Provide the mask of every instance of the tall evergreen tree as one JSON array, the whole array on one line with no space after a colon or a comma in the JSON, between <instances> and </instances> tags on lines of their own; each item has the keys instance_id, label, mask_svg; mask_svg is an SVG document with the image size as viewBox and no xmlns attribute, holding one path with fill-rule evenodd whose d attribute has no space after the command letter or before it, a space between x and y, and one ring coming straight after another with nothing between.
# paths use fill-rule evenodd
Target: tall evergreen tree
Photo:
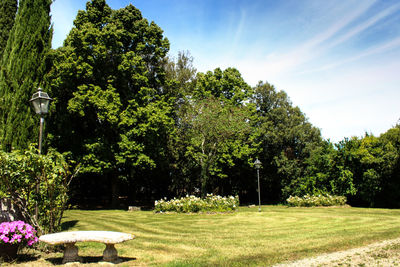
<instances>
[{"instance_id":1,"label":"tall evergreen tree","mask_svg":"<svg viewBox=\"0 0 400 267\"><path fill-rule=\"evenodd\" d=\"M14 25L11 31L7 45L4 51L1 64L3 67L0 74L0 140L2 148L6 150L18 149L22 149L26 148L28 144L37 138L37 119L33 113L29 103L29 100L33 92L36 91L41 82L45 67L45 58L51 47L52 30L50 19L50 10L51 0L19 0L19 6Z\"/></svg>"},{"instance_id":2,"label":"tall evergreen tree","mask_svg":"<svg viewBox=\"0 0 400 267\"><path fill-rule=\"evenodd\" d=\"M18 5L17 0L4 0L0 1L0 60L6 46L10 31L14 23Z\"/></svg>"}]
</instances>

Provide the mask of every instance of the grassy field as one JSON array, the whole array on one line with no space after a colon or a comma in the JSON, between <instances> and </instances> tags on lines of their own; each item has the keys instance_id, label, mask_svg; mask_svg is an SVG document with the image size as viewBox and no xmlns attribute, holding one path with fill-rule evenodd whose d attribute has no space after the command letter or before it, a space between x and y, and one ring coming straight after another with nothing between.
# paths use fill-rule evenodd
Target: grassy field
<instances>
[{"instance_id":1,"label":"grassy field","mask_svg":"<svg viewBox=\"0 0 400 267\"><path fill-rule=\"evenodd\" d=\"M136 239L116 245L123 262L120 266L268 266L290 260L295 260L316 255L365 245L371 243L400 236L400 210L351 208L288 208L284 206L264 206L261 213L257 212L257 207L251 208L241 207L238 212L225 214L155 214L150 211L139 211L131 212L116 210L104 210L94 211L72 210L66 212L63 224L64 230L106 230L126 232L136 235ZM42 254L23 256L16 264L35 266L45 266L61 263L62 253ZM104 244L95 243L77 243L81 255L88 262L95 262L101 259Z\"/></svg>"}]
</instances>

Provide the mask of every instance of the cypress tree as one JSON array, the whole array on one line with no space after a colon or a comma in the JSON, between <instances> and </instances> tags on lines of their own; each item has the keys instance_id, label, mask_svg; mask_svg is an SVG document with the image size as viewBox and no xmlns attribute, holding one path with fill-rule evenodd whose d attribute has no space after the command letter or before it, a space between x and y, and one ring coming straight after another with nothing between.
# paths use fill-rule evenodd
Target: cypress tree
<instances>
[{"instance_id":1,"label":"cypress tree","mask_svg":"<svg viewBox=\"0 0 400 267\"><path fill-rule=\"evenodd\" d=\"M14 23L15 17L17 10L17 0L3 0L1 1L0 2L0 60L6 46L10 31Z\"/></svg>"},{"instance_id":2,"label":"cypress tree","mask_svg":"<svg viewBox=\"0 0 400 267\"><path fill-rule=\"evenodd\" d=\"M51 0L20 0L18 10L13 28L11 30L8 42L3 54L1 65L3 66L0 75L0 139L2 149L8 151L15 149L25 149L30 142L34 142L37 138L38 128L38 119L35 115L30 106L29 99L36 90L41 82L45 69L45 59L51 47L52 28L49 14L50 10Z\"/></svg>"}]
</instances>

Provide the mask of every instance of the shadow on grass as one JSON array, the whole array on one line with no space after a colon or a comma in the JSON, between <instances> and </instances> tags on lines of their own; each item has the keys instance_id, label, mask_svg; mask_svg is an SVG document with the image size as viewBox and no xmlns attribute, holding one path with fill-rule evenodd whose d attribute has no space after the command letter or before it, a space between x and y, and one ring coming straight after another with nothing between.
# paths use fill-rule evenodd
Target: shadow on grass
<instances>
[{"instance_id":1,"label":"shadow on grass","mask_svg":"<svg viewBox=\"0 0 400 267\"><path fill-rule=\"evenodd\" d=\"M97 263L104 262L102 256L81 256L82 260L81 264L82 263L84 264L93 263ZM54 265L63 265L62 260L64 259L61 257L53 257L51 258L47 258L46 261L47 261ZM118 261L116 263L120 264L125 262L132 261L136 260L136 258L128 257L118 257Z\"/></svg>"},{"instance_id":2,"label":"shadow on grass","mask_svg":"<svg viewBox=\"0 0 400 267\"><path fill-rule=\"evenodd\" d=\"M74 227L79 221L77 220L70 220L72 221L67 221L62 223L61 226L62 231L65 231L69 229L70 228Z\"/></svg>"},{"instance_id":3,"label":"shadow on grass","mask_svg":"<svg viewBox=\"0 0 400 267\"><path fill-rule=\"evenodd\" d=\"M1 267L3 263L14 264L19 264L31 262L37 261L40 257L40 255L26 254L18 254L16 259L9 260L7 259L0 258L0 265Z\"/></svg>"}]
</instances>

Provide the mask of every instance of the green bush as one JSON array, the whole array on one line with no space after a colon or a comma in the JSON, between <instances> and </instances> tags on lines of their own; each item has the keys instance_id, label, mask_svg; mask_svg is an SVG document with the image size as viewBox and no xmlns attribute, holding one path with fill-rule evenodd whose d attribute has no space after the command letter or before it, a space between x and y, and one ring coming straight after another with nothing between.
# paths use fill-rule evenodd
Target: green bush
<instances>
[{"instance_id":1,"label":"green bush","mask_svg":"<svg viewBox=\"0 0 400 267\"><path fill-rule=\"evenodd\" d=\"M306 195L302 197L294 196L290 196L286 201L288 206L295 207L303 207L324 206L341 206L346 204L347 200L347 198L343 196L320 195L315 196L311 196L307 194L308 195Z\"/></svg>"},{"instance_id":2,"label":"green bush","mask_svg":"<svg viewBox=\"0 0 400 267\"><path fill-rule=\"evenodd\" d=\"M190 196L188 195L185 197L178 199L175 198L169 201L162 199L155 202L155 212L176 212L180 213L201 212L220 212L235 211L239 205L239 200L238 196L235 197L231 196L227 197L215 196L212 194L207 194L206 198L202 198L196 197L192 195Z\"/></svg>"},{"instance_id":3,"label":"green bush","mask_svg":"<svg viewBox=\"0 0 400 267\"><path fill-rule=\"evenodd\" d=\"M15 205L18 206L25 218L32 225L42 234L60 230L61 220L68 201L68 186L72 177L69 171L67 163L62 155L54 150L50 150L46 155L38 155L37 150L32 146L30 150L24 151L15 151L8 153L0 150L0 197L10 198ZM38 219L34 216L36 212L36 202L38 206Z\"/></svg>"}]
</instances>

